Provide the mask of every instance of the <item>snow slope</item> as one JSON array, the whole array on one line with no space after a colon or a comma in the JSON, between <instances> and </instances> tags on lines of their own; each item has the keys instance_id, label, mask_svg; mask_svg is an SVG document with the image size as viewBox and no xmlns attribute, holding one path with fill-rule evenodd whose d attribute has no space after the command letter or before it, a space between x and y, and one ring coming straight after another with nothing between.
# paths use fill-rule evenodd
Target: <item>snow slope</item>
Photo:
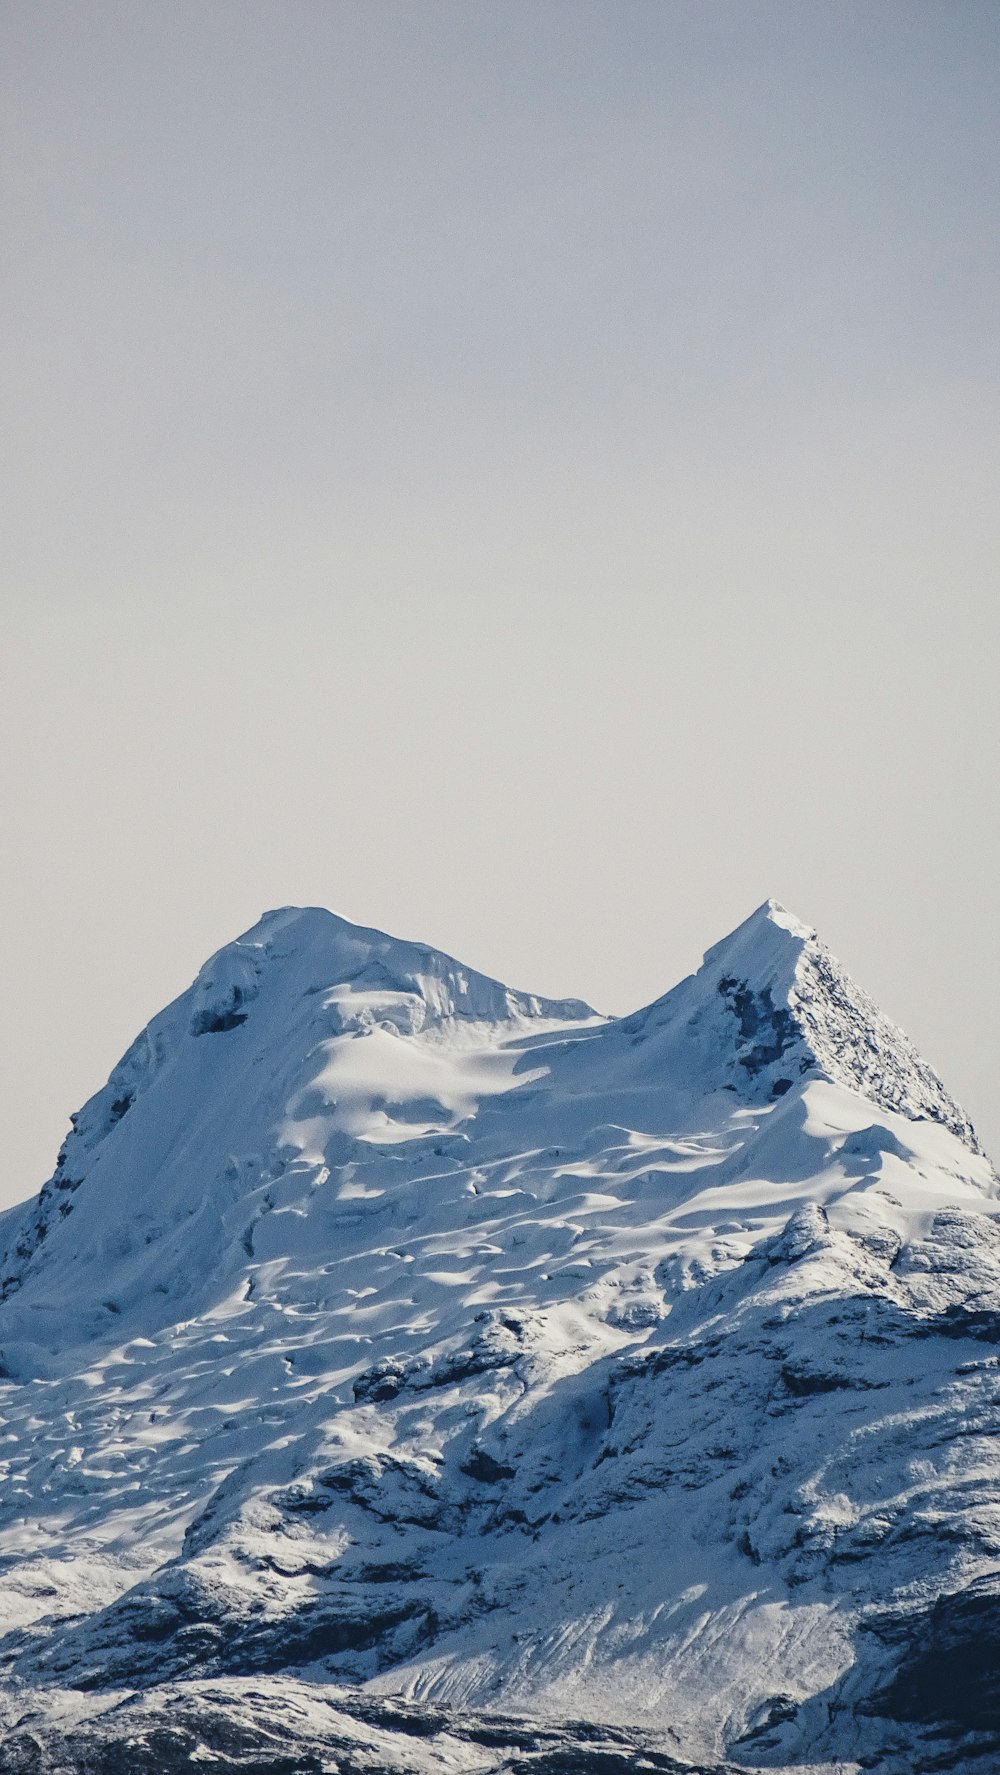
<instances>
[{"instance_id":1,"label":"snow slope","mask_svg":"<svg viewBox=\"0 0 1000 1775\"><path fill-rule=\"evenodd\" d=\"M154 1743L148 1768L174 1766L156 1731L175 1720L177 1767L252 1728L261 1740L230 1766L278 1769L267 1719L306 1756L367 1768L633 1768L640 1744L650 1767L983 1768L1000 1755L1000 1242L996 1177L967 1119L926 1064L800 922L769 901L666 997L624 1020L514 992L442 955L313 910L275 912L209 961L190 989L155 1018L82 1111L38 1200L3 1217L0 1324L0 1683L7 1730L0 1768L113 1767L122 1743Z\"/></svg>"}]
</instances>

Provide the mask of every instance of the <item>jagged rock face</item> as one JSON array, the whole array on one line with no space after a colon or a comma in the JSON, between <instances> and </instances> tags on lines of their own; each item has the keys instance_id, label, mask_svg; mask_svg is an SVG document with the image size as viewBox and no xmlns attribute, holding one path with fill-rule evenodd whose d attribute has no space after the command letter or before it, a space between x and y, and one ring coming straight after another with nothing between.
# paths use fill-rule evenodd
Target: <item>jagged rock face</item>
<instances>
[{"instance_id":1,"label":"jagged rock face","mask_svg":"<svg viewBox=\"0 0 1000 1775\"><path fill-rule=\"evenodd\" d=\"M804 1074L819 1075L857 1092L877 1106L912 1119L931 1119L949 1128L975 1152L982 1152L969 1119L910 1041L853 981L812 931L772 900L707 955L701 972L625 1023L626 1028L655 1033L659 1043L669 1050L671 1072L684 1071L684 1048L703 1052L706 1078L728 1079L737 1091L759 1100L782 1095ZM710 988L714 987L719 1001L712 1007Z\"/></svg>"},{"instance_id":2,"label":"jagged rock face","mask_svg":"<svg viewBox=\"0 0 1000 1775\"><path fill-rule=\"evenodd\" d=\"M152 1022L79 1117L39 1202L5 1216L0 1541L6 1600L0 1645L11 1767L113 1768L126 1740L167 1767L192 1751L275 1771L272 1707L298 1745L293 1766L354 1766L357 1719L409 1697L362 1768L615 1769L642 1752L650 1766L880 1767L976 1767L1000 1749L995 1687L1000 1658L1000 1239L995 1174L945 1087L804 927L771 902L707 955L700 973L622 1021L511 991L443 956L317 912L273 914L210 962L190 990ZM490 1740L483 1708L545 1717L542 1725ZM119 1719L119 1690L139 1691Z\"/></svg>"},{"instance_id":3,"label":"jagged rock face","mask_svg":"<svg viewBox=\"0 0 1000 1775\"><path fill-rule=\"evenodd\" d=\"M880 1107L913 1119L928 1118L950 1128L974 1153L982 1151L970 1121L911 1042L850 979L813 935L804 946L791 999L791 1011L820 1070L829 1078L852 1089Z\"/></svg>"}]
</instances>

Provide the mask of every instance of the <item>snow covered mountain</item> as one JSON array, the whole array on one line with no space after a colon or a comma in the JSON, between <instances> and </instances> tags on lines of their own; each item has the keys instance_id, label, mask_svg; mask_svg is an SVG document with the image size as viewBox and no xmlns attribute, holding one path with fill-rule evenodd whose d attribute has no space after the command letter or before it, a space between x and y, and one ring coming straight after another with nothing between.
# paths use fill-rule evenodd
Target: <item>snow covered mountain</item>
<instances>
[{"instance_id":1,"label":"snow covered mountain","mask_svg":"<svg viewBox=\"0 0 1000 1775\"><path fill-rule=\"evenodd\" d=\"M602 1771L642 1768L991 1769L1000 1763L1000 1210L997 1178L966 1117L925 1062L798 920L770 901L707 955L699 973L624 1020L510 990L441 954L309 909L276 911L209 961L190 989L152 1021L78 1117L41 1196L0 1218L0 1720L0 1769L170 1770L208 1759L217 1770Z\"/></svg>"}]
</instances>

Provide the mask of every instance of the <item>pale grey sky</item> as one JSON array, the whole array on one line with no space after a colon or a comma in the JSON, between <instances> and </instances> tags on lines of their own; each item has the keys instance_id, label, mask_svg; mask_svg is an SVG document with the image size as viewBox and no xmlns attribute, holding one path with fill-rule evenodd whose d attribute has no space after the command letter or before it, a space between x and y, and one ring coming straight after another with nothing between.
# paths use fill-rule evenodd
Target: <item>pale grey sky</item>
<instances>
[{"instance_id":1,"label":"pale grey sky","mask_svg":"<svg viewBox=\"0 0 1000 1775\"><path fill-rule=\"evenodd\" d=\"M815 924L852 972L921 1045L1000 1155L997 767L999 10L994 0L753 0L314 0L8 0L0 13L2 214L4 1109L2 1202L32 1193L50 1172L69 1112L97 1087L143 1022L187 983L207 954L276 903L312 902L442 947L512 983L625 1011L661 993L769 893Z\"/></svg>"}]
</instances>

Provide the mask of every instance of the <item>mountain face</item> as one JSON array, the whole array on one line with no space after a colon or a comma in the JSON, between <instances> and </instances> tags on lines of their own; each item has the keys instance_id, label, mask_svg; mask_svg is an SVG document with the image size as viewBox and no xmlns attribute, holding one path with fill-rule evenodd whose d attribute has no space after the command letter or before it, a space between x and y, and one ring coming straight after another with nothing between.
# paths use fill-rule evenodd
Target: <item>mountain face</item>
<instances>
[{"instance_id":1,"label":"mountain face","mask_svg":"<svg viewBox=\"0 0 1000 1775\"><path fill-rule=\"evenodd\" d=\"M313 910L274 912L208 962L190 989L153 1020L81 1112L38 1199L1 1217L0 1770L240 1770L559 1771L785 1769L987 1770L1000 1760L1000 1211L997 1178L966 1117L913 1047L850 980L810 930L771 901L708 953L698 974L624 1020L510 990L443 955Z\"/></svg>"}]
</instances>

